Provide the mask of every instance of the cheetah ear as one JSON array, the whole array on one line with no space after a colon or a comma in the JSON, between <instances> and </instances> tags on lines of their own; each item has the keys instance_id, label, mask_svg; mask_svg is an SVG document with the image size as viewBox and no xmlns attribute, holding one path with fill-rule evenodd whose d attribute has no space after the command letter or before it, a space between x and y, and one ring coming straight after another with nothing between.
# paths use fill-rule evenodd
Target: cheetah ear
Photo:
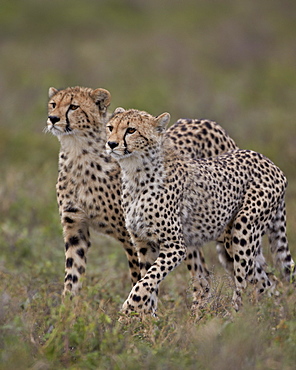
<instances>
[{"instance_id":1,"label":"cheetah ear","mask_svg":"<svg viewBox=\"0 0 296 370\"><path fill-rule=\"evenodd\" d=\"M48 93L49 98L52 98L58 91L59 90L53 87L50 87Z\"/></svg>"},{"instance_id":2,"label":"cheetah ear","mask_svg":"<svg viewBox=\"0 0 296 370\"><path fill-rule=\"evenodd\" d=\"M110 104L111 100L111 95L109 91L101 88L100 88L93 90L91 94L90 94L95 103L98 107L101 113L106 113L107 108Z\"/></svg>"},{"instance_id":3,"label":"cheetah ear","mask_svg":"<svg viewBox=\"0 0 296 370\"><path fill-rule=\"evenodd\" d=\"M114 110L113 115L114 115L125 112L125 109L121 107L118 107Z\"/></svg>"},{"instance_id":4,"label":"cheetah ear","mask_svg":"<svg viewBox=\"0 0 296 370\"><path fill-rule=\"evenodd\" d=\"M168 113L163 113L155 118L155 124L156 130L160 133L164 132L170 120L170 114Z\"/></svg>"}]
</instances>

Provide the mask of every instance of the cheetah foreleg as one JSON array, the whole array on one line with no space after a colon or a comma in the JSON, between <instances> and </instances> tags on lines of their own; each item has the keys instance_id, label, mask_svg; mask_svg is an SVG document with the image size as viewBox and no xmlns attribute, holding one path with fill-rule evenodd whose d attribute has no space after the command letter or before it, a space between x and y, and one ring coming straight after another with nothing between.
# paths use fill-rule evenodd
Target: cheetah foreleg
<instances>
[{"instance_id":1,"label":"cheetah foreleg","mask_svg":"<svg viewBox=\"0 0 296 370\"><path fill-rule=\"evenodd\" d=\"M158 291L159 284L166 276L184 260L186 256L186 249L183 242L176 242L172 247L171 243L169 247L163 246L160 248L160 252L156 260L149 269L145 275L132 289L128 297L124 303L121 312L126 315L130 315L134 312L142 314L149 314L156 315L156 304L153 293Z\"/></svg>"},{"instance_id":2,"label":"cheetah foreleg","mask_svg":"<svg viewBox=\"0 0 296 370\"><path fill-rule=\"evenodd\" d=\"M81 277L85 274L87 258L86 257L88 249L91 245L88 227L84 224L80 223L78 218L73 218L73 211L72 214L63 214L62 217L63 230L65 246L65 278L63 295L65 296L68 292L72 296L76 295L79 291L81 287Z\"/></svg>"},{"instance_id":3,"label":"cheetah foreleg","mask_svg":"<svg viewBox=\"0 0 296 370\"><path fill-rule=\"evenodd\" d=\"M156 260L159 254L159 245L156 243L152 241L140 241L138 240L136 245L137 245L139 264L141 277L144 277L149 269ZM151 302L153 302L153 306L156 312L157 308L158 296L158 289L157 289L151 293Z\"/></svg>"},{"instance_id":4,"label":"cheetah foreleg","mask_svg":"<svg viewBox=\"0 0 296 370\"><path fill-rule=\"evenodd\" d=\"M132 286L133 286L140 280L141 276L138 253L129 237L127 240L121 240L128 262Z\"/></svg>"}]
</instances>

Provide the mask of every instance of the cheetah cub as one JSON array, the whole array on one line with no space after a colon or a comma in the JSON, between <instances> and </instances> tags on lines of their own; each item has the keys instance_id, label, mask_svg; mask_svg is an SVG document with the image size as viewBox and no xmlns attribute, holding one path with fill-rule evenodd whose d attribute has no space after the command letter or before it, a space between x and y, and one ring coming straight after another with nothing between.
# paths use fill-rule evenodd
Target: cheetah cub
<instances>
[{"instance_id":1,"label":"cheetah cub","mask_svg":"<svg viewBox=\"0 0 296 370\"><path fill-rule=\"evenodd\" d=\"M236 310L242 305L241 294L249 282L257 283L258 292L263 293L268 287L265 281L255 281L255 259L260 247L262 236L267 232L272 250L286 251L287 258L281 262L287 277L291 273L294 263L289 252L286 234L286 220L284 199L287 182L281 170L261 154L247 150L237 150L209 159L189 160L176 155L170 144L164 140L164 132L171 116L166 112L156 118L145 112L134 110L124 111L120 108L107 124L107 152L120 163L122 177L122 202L127 228L137 249L158 249L156 259L147 272L132 289L122 308L124 315L133 312L155 314L158 288L161 281L184 260L193 248L212 240L222 240L232 246L228 250L233 260L233 268L236 287L233 296L233 304Z\"/></svg>"},{"instance_id":2,"label":"cheetah cub","mask_svg":"<svg viewBox=\"0 0 296 370\"><path fill-rule=\"evenodd\" d=\"M106 134L105 125L109 118L107 111L111 98L109 91L99 88L95 90L78 86L61 90L50 88L49 93L47 131L56 136L60 142L59 169L56 191L65 244L65 278L63 295L69 292L71 296L76 295L81 287L81 277L85 274L88 250L91 245L89 229L91 228L99 232L113 237L121 243L125 251L129 264L131 278L134 285L140 277L137 253L133 246L125 226L125 222L120 204L121 190L121 178L119 165L105 151Z\"/></svg>"},{"instance_id":3,"label":"cheetah cub","mask_svg":"<svg viewBox=\"0 0 296 370\"><path fill-rule=\"evenodd\" d=\"M133 245L126 227L121 202L121 180L120 167L117 161L108 155L105 150L106 136L106 123L111 115L106 111L111 101L111 94L105 89L94 89L77 86L59 90L52 87L49 91L48 116L46 131L57 137L60 143L59 164L59 172L56 186L57 198L63 231L65 247L65 271L64 294L76 295L81 286L81 277L85 274L88 250L91 244L89 229L111 236L121 243L126 253L132 284L136 284L141 275L145 275L150 266L150 261L155 259L154 249L150 248L150 254L140 249L139 256ZM205 120L180 119L166 131L166 138L182 156L203 157L215 155L235 148L236 144L222 128L216 122ZM202 253L197 248L188 257L186 261L187 267L193 279L194 289L197 293L199 285L199 270L203 271L204 275L209 276ZM198 299L196 292L194 300Z\"/></svg>"}]
</instances>

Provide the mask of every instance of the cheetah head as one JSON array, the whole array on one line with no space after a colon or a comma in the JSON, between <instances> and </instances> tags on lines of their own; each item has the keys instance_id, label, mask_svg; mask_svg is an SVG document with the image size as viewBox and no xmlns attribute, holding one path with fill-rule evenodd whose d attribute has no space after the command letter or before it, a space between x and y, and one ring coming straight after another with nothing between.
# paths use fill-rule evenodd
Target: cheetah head
<instances>
[{"instance_id":1,"label":"cheetah head","mask_svg":"<svg viewBox=\"0 0 296 370\"><path fill-rule=\"evenodd\" d=\"M99 121L106 122L107 108L110 104L111 96L108 90L99 88L94 90L89 88L77 87L70 87L60 91L52 87L49 90L48 117L46 131L51 133L59 137L72 134L79 135L79 133L84 131L88 128L95 129L95 127L90 127Z\"/></svg>"},{"instance_id":2,"label":"cheetah head","mask_svg":"<svg viewBox=\"0 0 296 370\"><path fill-rule=\"evenodd\" d=\"M155 117L145 112L132 109L126 111L122 108L117 108L106 127L107 137L106 149L108 154L119 160L148 150L161 141L162 138L167 125L170 119L169 113L164 113L159 116Z\"/></svg>"}]
</instances>

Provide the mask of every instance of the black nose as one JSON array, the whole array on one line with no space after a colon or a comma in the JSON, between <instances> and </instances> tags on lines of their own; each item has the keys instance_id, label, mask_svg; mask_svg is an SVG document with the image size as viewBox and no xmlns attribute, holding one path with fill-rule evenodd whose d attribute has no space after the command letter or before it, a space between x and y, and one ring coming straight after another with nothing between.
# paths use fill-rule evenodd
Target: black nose
<instances>
[{"instance_id":1,"label":"black nose","mask_svg":"<svg viewBox=\"0 0 296 370\"><path fill-rule=\"evenodd\" d=\"M108 146L112 149L113 149L118 146L118 143L114 142L108 141Z\"/></svg>"},{"instance_id":2,"label":"black nose","mask_svg":"<svg viewBox=\"0 0 296 370\"><path fill-rule=\"evenodd\" d=\"M59 121L60 121L60 118L57 116L48 116L48 117L52 124L54 124Z\"/></svg>"}]
</instances>

